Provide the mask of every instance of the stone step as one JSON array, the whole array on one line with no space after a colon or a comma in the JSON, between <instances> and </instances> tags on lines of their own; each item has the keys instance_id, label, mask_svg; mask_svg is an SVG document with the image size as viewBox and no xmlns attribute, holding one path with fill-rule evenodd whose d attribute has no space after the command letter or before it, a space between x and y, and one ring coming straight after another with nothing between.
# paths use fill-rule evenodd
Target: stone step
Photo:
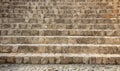
<instances>
[{"instance_id":1,"label":"stone step","mask_svg":"<svg viewBox=\"0 0 120 71\"><path fill-rule=\"evenodd\" d=\"M81 23L77 24L79 23L73 24L63 24L65 23L61 24L50 24L36 23L37 24L33 23L11 23L13 24L6 23L2 24L4 23L0 23L0 29L12 29L10 30L15 29L20 29L18 30L23 29L27 29L25 30L29 29L28 30L32 29L30 30L35 29L47 29L45 30L49 29L47 30L52 29L57 29L55 30L60 29L78 29L82 30L80 29L84 30L82 29L86 30L84 29L89 30L95 30L93 29L97 30L101 30L99 29L104 30L108 29L113 30L120 30L120 24L114 24L116 23L112 24L106 24L108 23L101 24L103 23L99 24L91 24L93 23L87 24L79 24Z\"/></svg>"},{"instance_id":2,"label":"stone step","mask_svg":"<svg viewBox=\"0 0 120 71\"><path fill-rule=\"evenodd\" d=\"M74 63L75 65L75 63L80 64L78 63L87 64L120 64L120 55L116 54L67 54L63 53L59 54L58 52L58 54L48 53L39 54L33 53L3 53L1 54L0 52L0 63L20 63L18 64L22 63L26 63L39 64L70 64Z\"/></svg>"},{"instance_id":3,"label":"stone step","mask_svg":"<svg viewBox=\"0 0 120 71\"><path fill-rule=\"evenodd\" d=\"M91 30L87 30L73 29L31 29L33 30L27 29L18 29L20 30L16 29L0 29L0 35L3 36L120 36L120 32L119 34L120 30L108 30L110 29L106 30L94 30L96 29Z\"/></svg>"},{"instance_id":4,"label":"stone step","mask_svg":"<svg viewBox=\"0 0 120 71\"><path fill-rule=\"evenodd\" d=\"M97 24L103 23L107 23L111 24L120 23L120 18L117 19L116 17L114 21L114 19L106 19L108 18L104 19L106 18L102 19L95 19L91 18L77 19L71 19L73 18L67 19L62 18L64 19L60 18L61 19L56 19L52 18L54 19L49 18L45 20L44 19L40 19L36 18L37 19L31 18L33 19L18 18L3 18L0 20L4 20L6 21L1 21L1 23L37 23L41 22L43 24L54 24L52 23L59 24L64 24L62 23L67 24L74 24L78 23L85 24L90 24L90 23L94 24L98 23ZM113 18L114 18L114 17L113 16Z\"/></svg>"},{"instance_id":5,"label":"stone step","mask_svg":"<svg viewBox=\"0 0 120 71\"><path fill-rule=\"evenodd\" d=\"M63 46L61 45L57 46L59 45L47 45L47 43L45 47L45 45L35 45L37 46L33 45L22 45L24 46L20 45L12 45L14 46L10 45L0 45L0 53L84 53L88 54L92 53L101 54L120 54L120 46L114 45L115 46L112 45L108 45L110 46L106 45L103 46L101 45L96 46L98 45L76 45L78 46L68 45L66 43L66 47L64 44Z\"/></svg>"},{"instance_id":6,"label":"stone step","mask_svg":"<svg viewBox=\"0 0 120 71\"><path fill-rule=\"evenodd\" d=\"M111 36L113 37L109 36L0 36L0 41L1 39L0 44L120 44L120 37L118 36Z\"/></svg>"}]
</instances>

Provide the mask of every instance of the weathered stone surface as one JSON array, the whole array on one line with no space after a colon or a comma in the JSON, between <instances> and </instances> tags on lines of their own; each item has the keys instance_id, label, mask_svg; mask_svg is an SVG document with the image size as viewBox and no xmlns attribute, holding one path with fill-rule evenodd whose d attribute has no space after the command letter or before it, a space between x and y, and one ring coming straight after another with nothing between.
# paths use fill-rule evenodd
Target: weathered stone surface
<instances>
[{"instance_id":1,"label":"weathered stone surface","mask_svg":"<svg viewBox=\"0 0 120 71\"><path fill-rule=\"evenodd\" d=\"M15 58L13 57L8 57L7 60L8 63L14 63L15 62Z\"/></svg>"},{"instance_id":2,"label":"weathered stone surface","mask_svg":"<svg viewBox=\"0 0 120 71\"><path fill-rule=\"evenodd\" d=\"M40 57L31 57L30 61L31 59L31 63L35 64L40 63Z\"/></svg>"},{"instance_id":3,"label":"weathered stone surface","mask_svg":"<svg viewBox=\"0 0 120 71\"><path fill-rule=\"evenodd\" d=\"M45 58L41 58L41 64L48 64L49 60L46 56L46 58L44 57Z\"/></svg>"},{"instance_id":4,"label":"weathered stone surface","mask_svg":"<svg viewBox=\"0 0 120 71\"><path fill-rule=\"evenodd\" d=\"M0 64L2 64L6 62L6 58L5 57L1 57L0 60Z\"/></svg>"},{"instance_id":5,"label":"weathered stone surface","mask_svg":"<svg viewBox=\"0 0 120 71\"><path fill-rule=\"evenodd\" d=\"M49 60L49 64L54 64L55 62L55 58L53 57L49 57L48 60L49 58L48 62Z\"/></svg>"},{"instance_id":6,"label":"weathered stone surface","mask_svg":"<svg viewBox=\"0 0 120 71\"><path fill-rule=\"evenodd\" d=\"M60 64L61 62L61 58L59 57L55 57L55 64Z\"/></svg>"},{"instance_id":7,"label":"weathered stone surface","mask_svg":"<svg viewBox=\"0 0 120 71\"><path fill-rule=\"evenodd\" d=\"M23 63L28 64L26 63L30 63L30 58L28 57L24 57L23 59Z\"/></svg>"},{"instance_id":8,"label":"weathered stone surface","mask_svg":"<svg viewBox=\"0 0 120 71\"><path fill-rule=\"evenodd\" d=\"M17 57L16 56L15 61L17 64L21 64L23 62L23 58L21 57Z\"/></svg>"},{"instance_id":9,"label":"weathered stone surface","mask_svg":"<svg viewBox=\"0 0 120 71\"><path fill-rule=\"evenodd\" d=\"M62 57L60 58L61 60L61 64L69 64L73 63L73 58L71 57Z\"/></svg>"},{"instance_id":10,"label":"weathered stone surface","mask_svg":"<svg viewBox=\"0 0 120 71\"><path fill-rule=\"evenodd\" d=\"M93 64L120 64L119 60L119 56L117 57L115 56L120 54L120 30L120 18L119 20L120 16L119 17L120 11L119 0L0 0L0 55L1 53L0 59L0 63L31 63L38 64L36 63L46 64L50 63L51 64L55 64L53 63L59 64L61 63L66 64L72 63ZM47 57L41 56L39 55L45 54L47 53L50 54L60 54L62 55L56 57L52 56L53 55ZM17 58L15 54L15 58L9 56L9 53L20 54ZM89 54L95 54L100 55L99 57L95 56L93 57L89 57ZM34 55L24 56L24 52L26 55L27 53L36 54ZM102 54L107 55L108 54L112 57L104 57L100 54ZM64 58L64 54L68 54L67 53L71 54L65 57ZM72 54L78 54L79 55L75 56L71 57ZM3 57L2 53L6 53L5 57ZM82 54L86 54L86 56L78 56ZM39 57L35 56L38 55Z\"/></svg>"},{"instance_id":11,"label":"weathered stone surface","mask_svg":"<svg viewBox=\"0 0 120 71\"><path fill-rule=\"evenodd\" d=\"M81 64L83 63L83 58L81 57L82 58L78 57L73 57L73 63L74 63L78 64L76 63Z\"/></svg>"}]
</instances>

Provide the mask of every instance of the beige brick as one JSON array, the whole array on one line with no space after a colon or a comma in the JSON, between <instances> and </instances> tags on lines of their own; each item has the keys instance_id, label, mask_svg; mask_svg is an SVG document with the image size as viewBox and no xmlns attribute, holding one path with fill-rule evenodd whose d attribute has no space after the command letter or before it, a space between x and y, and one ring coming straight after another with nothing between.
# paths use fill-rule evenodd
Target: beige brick
<instances>
[{"instance_id":1,"label":"beige brick","mask_svg":"<svg viewBox=\"0 0 120 71\"><path fill-rule=\"evenodd\" d=\"M79 63L77 64L83 63L83 58L81 57L73 57L73 63L77 63L75 64Z\"/></svg>"},{"instance_id":2,"label":"beige brick","mask_svg":"<svg viewBox=\"0 0 120 71\"><path fill-rule=\"evenodd\" d=\"M46 47L42 46L43 47L38 47L38 50L37 50L33 52L45 53L46 51Z\"/></svg>"},{"instance_id":3,"label":"beige brick","mask_svg":"<svg viewBox=\"0 0 120 71\"><path fill-rule=\"evenodd\" d=\"M4 57L0 57L0 64L6 63L6 58Z\"/></svg>"},{"instance_id":4,"label":"beige brick","mask_svg":"<svg viewBox=\"0 0 120 71\"><path fill-rule=\"evenodd\" d=\"M18 52L21 53L29 52L29 46L19 46L18 48Z\"/></svg>"},{"instance_id":5,"label":"beige brick","mask_svg":"<svg viewBox=\"0 0 120 71\"><path fill-rule=\"evenodd\" d=\"M42 57L41 60L41 64L48 64L49 63L49 59L46 57Z\"/></svg>"},{"instance_id":6,"label":"beige brick","mask_svg":"<svg viewBox=\"0 0 120 71\"><path fill-rule=\"evenodd\" d=\"M61 64L69 64L73 63L73 58L71 57L61 57Z\"/></svg>"},{"instance_id":7,"label":"beige brick","mask_svg":"<svg viewBox=\"0 0 120 71\"><path fill-rule=\"evenodd\" d=\"M55 53L55 47L53 46L47 46L46 49L45 53L46 52L47 53Z\"/></svg>"},{"instance_id":8,"label":"beige brick","mask_svg":"<svg viewBox=\"0 0 120 71\"><path fill-rule=\"evenodd\" d=\"M47 58L49 59L49 64L54 64L55 63L55 59L56 58L52 57Z\"/></svg>"},{"instance_id":9,"label":"beige brick","mask_svg":"<svg viewBox=\"0 0 120 71\"><path fill-rule=\"evenodd\" d=\"M114 57L110 58L108 58L108 64L112 65L115 64L116 64L116 58Z\"/></svg>"},{"instance_id":10,"label":"beige brick","mask_svg":"<svg viewBox=\"0 0 120 71\"><path fill-rule=\"evenodd\" d=\"M7 59L7 63L14 63L15 62L15 58L13 57L8 57Z\"/></svg>"},{"instance_id":11,"label":"beige brick","mask_svg":"<svg viewBox=\"0 0 120 71\"><path fill-rule=\"evenodd\" d=\"M31 63L36 64L40 63L40 57L31 57L30 61L31 59Z\"/></svg>"},{"instance_id":12,"label":"beige brick","mask_svg":"<svg viewBox=\"0 0 120 71\"><path fill-rule=\"evenodd\" d=\"M62 48L64 47L60 46L56 46L55 49L55 53L61 53L62 52Z\"/></svg>"},{"instance_id":13,"label":"beige brick","mask_svg":"<svg viewBox=\"0 0 120 71\"><path fill-rule=\"evenodd\" d=\"M12 47L10 46L2 46L1 48L3 49L1 51L4 53L8 53L12 51Z\"/></svg>"},{"instance_id":14,"label":"beige brick","mask_svg":"<svg viewBox=\"0 0 120 71\"><path fill-rule=\"evenodd\" d=\"M55 57L55 64L60 64L61 62L61 58L59 57Z\"/></svg>"},{"instance_id":15,"label":"beige brick","mask_svg":"<svg viewBox=\"0 0 120 71\"><path fill-rule=\"evenodd\" d=\"M101 64L102 62L102 58L100 57L96 57L96 64Z\"/></svg>"},{"instance_id":16,"label":"beige brick","mask_svg":"<svg viewBox=\"0 0 120 71\"><path fill-rule=\"evenodd\" d=\"M23 57L15 57L15 61L18 65L19 64L23 63Z\"/></svg>"},{"instance_id":17,"label":"beige brick","mask_svg":"<svg viewBox=\"0 0 120 71\"><path fill-rule=\"evenodd\" d=\"M108 64L108 58L107 57L103 57L102 60L102 64Z\"/></svg>"},{"instance_id":18,"label":"beige brick","mask_svg":"<svg viewBox=\"0 0 120 71\"><path fill-rule=\"evenodd\" d=\"M27 63L25 64L30 63L30 58L28 57L24 57L23 59L23 63Z\"/></svg>"}]
</instances>

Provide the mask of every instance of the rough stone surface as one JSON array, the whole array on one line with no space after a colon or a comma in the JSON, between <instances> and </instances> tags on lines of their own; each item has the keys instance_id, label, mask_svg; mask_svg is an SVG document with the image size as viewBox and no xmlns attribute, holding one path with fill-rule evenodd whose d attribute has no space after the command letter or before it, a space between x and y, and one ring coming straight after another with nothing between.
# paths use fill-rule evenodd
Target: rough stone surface
<instances>
[{"instance_id":1,"label":"rough stone surface","mask_svg":"<svg viewBox=\"0 0 120 71\"><path fill-rule=\"evenodd\" d=\"M12 65L8 64L2 64L4 65L0 65L0 71L120 71L120 66L118 65L78 65L80 64L73 65L75 64L71 65L33 65L35 64L31 65L27 64L26 65L22 64L21 65L13 64Z\"/></svg>"},{"instance_id":2,"label":"rough stone surface","mask_svg":"<svg viewBox=\"0 0 120 71\"><path fill-rule=\"evenodd\" d=\"M91 64L120 64L120 32L120 0L0 0L0 63L26 63L38 64L36 63L43 64L70 64L74 63ZM42 59L40 55L44 55L48 53L48 54L65 54L63 55L59 56L49 55L46 57L42 56ZM102 57L101 53L102 54L105 55L110 54L111 57ZM89 57L89 55L95 55L96 53L99 57L95 56L93 57ZM11 53L15 54L14 57L8 55ZM78 56L82 54L86 54L86 56L84 56L80 57ZM72 54L77 54L79 55L75 56L71 57ZM64 55L67 53L71 54L70 56ZM23 56L28 54L31 53L31 55L27 56ZM8 53L5 55L1 55L5 53ZM23 55L18 56L20 55L19 54L23 53ZM39 54L39 57L37 57L37 54Z\"/></svg>"}]
</instances>

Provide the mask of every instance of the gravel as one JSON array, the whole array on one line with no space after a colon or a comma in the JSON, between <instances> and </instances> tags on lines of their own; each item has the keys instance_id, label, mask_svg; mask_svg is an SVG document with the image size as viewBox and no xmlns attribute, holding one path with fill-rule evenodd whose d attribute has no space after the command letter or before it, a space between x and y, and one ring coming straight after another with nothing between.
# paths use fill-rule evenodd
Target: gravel
<instances>
[{"instance_id":1,"label":"gravel","mask_svg":"<svg viewBox=\"0 0 120 71\"><path fill-rule=\"evenodd\" d=\"M120 65L88 65L74 64L76 65L72 64L64 65L58 65L60 64L56 65L57 64L53 65L47 65L33 64L1 64L0 67L0 71L120 71Z\"/></svg>"}]
</instances>

